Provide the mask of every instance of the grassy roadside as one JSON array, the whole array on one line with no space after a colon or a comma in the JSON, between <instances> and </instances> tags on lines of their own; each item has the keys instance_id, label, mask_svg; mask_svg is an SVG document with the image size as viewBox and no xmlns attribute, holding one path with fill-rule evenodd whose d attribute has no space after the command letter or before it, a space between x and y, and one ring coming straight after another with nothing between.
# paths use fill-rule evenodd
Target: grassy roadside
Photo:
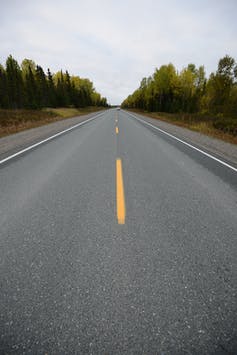
<instances>
[{"instance_id":1,"label":"grassy roadside","mask_svg":"<svg viewBox=\"0 0 237 355\"><path fill-rule=\"evenodd\" d=\"M26 110L22 109L12 110L8 110L0 109L0 137L1 137L15 133L44 125L64 119L87 114L102 110L105 108L93 107L88 107L79 109L73 108L45 108L41 110Z\"/></svg>"},{"instance_id":2,"label":"grassy roadside","mask_svg":"<svg viewBox=\"0 0 237 355\"><path fill-rule=\"evenodd\" d=\"M184 127L189 129L212 137L217 138L222 140L233 144L237 144L237 136L233 134L228 133L216 128L213 126L214 120L212 117L199 115L195 114L186 114L178 113L178 114L158 112L146 112L141 110L133 109L129 109L129 110L142 115L163 121L174 124L178 126ZM237 124L237 119L236 122Z\"/></svg>"}]
</instances>

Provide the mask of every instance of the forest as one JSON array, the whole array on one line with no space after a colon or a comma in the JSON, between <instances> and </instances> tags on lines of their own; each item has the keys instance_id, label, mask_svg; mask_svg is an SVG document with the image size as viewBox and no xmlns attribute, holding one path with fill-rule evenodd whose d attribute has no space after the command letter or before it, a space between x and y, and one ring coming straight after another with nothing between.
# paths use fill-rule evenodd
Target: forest
<instances>
[{"instance_id":1,"label":"forest","mask_svg":"<svg viewBox=\"0 0 237 355\"><path fill-rule=\"evenodd\" d=\"M11 55L9 55L4 66L0 64L0 109L40 109L46 107L73 107L78 108L92 106L108 106L106 98L102 97L95 89L92 82L88 79L85 79L78 76L70 75L68 71L64 72L62 70L54 74L48 68L46 74L41 66L36 64L33 60L28 59L24 59L20 65Z\"/></svg>"},{"instance_id":2,"label":"forest","mask_svg":"<svg viewBox=\"0 0 237 355\"><path fill-rule=\"evenodd\" d=\"M137 109L150 112L182 113L197 114L201 117L212 119L214 127L222 130L233 135L237 135L237 64L234 58L227 55L219 60L217 71L215 71L207 79L204 66L196 67L195 64L190 64L179 72L176 69L173 64L163 65L159 68L156 68L152 76L141 80L140 87L125 99L122 104L122 108Z\"/></svg>"}]
</instances>

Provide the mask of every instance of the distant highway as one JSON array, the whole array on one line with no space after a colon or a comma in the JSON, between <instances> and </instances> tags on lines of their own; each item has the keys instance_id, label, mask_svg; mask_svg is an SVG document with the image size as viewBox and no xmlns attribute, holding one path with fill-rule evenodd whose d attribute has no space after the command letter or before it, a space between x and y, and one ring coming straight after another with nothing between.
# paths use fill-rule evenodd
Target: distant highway
<instances>
[{"instance_id":1,"label":"distant highway","mask_svg":"<svg viewBox=\"0 0 237 355\"><path fill-rule=\"evenodd\" d=\"M146 121L141 120L123 110L111 109L85 123L0 162L0 253L1 277L0 354L237 354L237 169L229 163L161 131Z\"/></svg>"}]
</instances>

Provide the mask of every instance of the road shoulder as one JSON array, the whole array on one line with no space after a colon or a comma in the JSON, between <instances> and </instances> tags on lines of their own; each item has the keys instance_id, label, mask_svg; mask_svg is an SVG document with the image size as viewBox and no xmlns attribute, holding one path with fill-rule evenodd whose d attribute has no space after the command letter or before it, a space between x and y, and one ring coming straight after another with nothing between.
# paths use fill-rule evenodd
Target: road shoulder
<instances>
[{"instance_id":1,"label":"road shoulder","mask_svg":"<svg viewBox=\"0 0 237 355\"><path fill-rule=\"evenodd\" d=\"M155 119L139 114L127 111L126 112L128 113L138 117L138 118L143 120L175 136L180 139L185 141L190 144L192 144L199 148L204 150L212 154L221 159L223 159L231 164L237 166L237 145L233 144L214 138L208 136L198 132L192 131L186 128L174 125L170 123Z\"/></svg>"},{"instance_id":2,"label":"road shoulder","mask_svg":"<svg viewBox=\"0 0 237 355\"><path fill-rule=\"evenodd\" d=\"M0 139L0 160L5 158L18 152L19 151L24 149L31 145L35 144L56 134L77 124L85 121L101 113L100 111L88 114L54 122L49 124L34 128L4 137Z\"/></svg>"}]
</instances>

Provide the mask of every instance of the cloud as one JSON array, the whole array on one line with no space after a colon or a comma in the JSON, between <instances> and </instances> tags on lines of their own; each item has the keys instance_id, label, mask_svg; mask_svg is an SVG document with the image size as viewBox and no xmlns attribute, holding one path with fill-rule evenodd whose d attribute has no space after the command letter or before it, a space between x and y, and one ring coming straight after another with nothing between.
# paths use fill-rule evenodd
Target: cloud
<instances>
[{"instance_id":1,"label":"cloud","mask_svg":"<svg viewBox=\"0 0 237 355\"><path fill-rule=\"evenodd\" d=\"M85 1L68 0L67 2L59 0L43 0L39 2L26 0L19 5L19 1L13 0L4 4L0 16L2 27L0 34L1 48L1 58L5 59L11 53L20 61L27 56L46 68L50 67L52 71L68 69L70 73L90 78L94 82L96 89L109 99L110 103L119 103L138 86L142 77L151 75L156 67L171 62L180 70L190 62L200 65L204 64L208 72L216 70L218 59L228 53L237 59L237 46L235 38L237 27L235 19L235 15L237 8L236 2L231 0L190 1L160 0L121 0L117 2L106 0L89 0Z\"/></svg>"}]
</instances>

